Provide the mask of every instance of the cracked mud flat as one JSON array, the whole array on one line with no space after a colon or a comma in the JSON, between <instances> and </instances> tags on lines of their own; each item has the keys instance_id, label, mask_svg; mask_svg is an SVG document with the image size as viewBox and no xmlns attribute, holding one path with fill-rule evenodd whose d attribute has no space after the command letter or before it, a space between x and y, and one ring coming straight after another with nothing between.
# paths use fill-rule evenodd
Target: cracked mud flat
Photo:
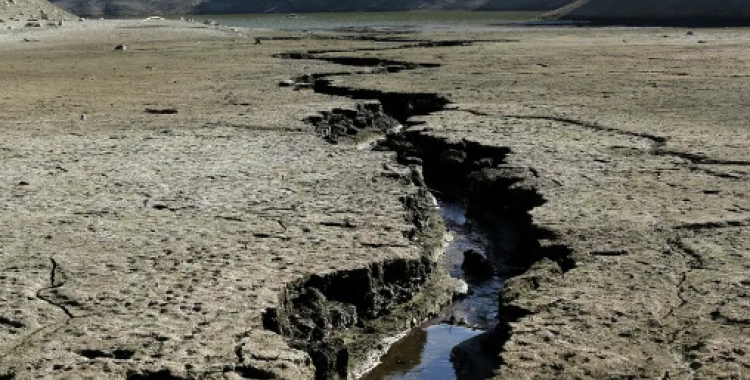
<instances>
[{"instance_id":1,"label":"cracked mud flat","mask_svg":"<svg viewBox=\"0 0 750 380\"><path fill-rule=\"evenodd\" d=\"M746 378L750 376L750 258L747 141L750 34L744 30L699 30L692 36L679 29L502 29L494 33L394 34L367 39L225 29L173 23L158 29L120 22L96 24L100 34L76 28L34 33L39 42L23 43L19 35L3 36L0 101L2 210L0 216L0 378L315 378L314 357L263 325L267 310L283 310L295 285L401 262L394 281L371 282L373 269L365 270L372 294L402 294L371 298L378 307L356 308L319 287L307 287L315 306L335 302L344 327L343 346L350 359L339 373L354 372L381 337L401 331L439 307L449 282L430 268L440 224L426 224L412 212L421 192L408 165L423 162L425 179L431 177L428 161L478 170L471 192L480 207L517 207L525 228L524 253L506 263L513 274L501 296L498 328L482 341L502 361L495 378ZM431 94L449 101L427 116L419 103L383 102L384 110L407 126L396 153L356 150L353 141L325 142L304 119L325 110L355 108L352 99L313 93L314 87L278 88L279 81L301 76L346 72L327 83L351 94ZM349 58L326 61L274 59L275 53L321 51L320 55ZM393 70L349 66L352 57L385 60ZM478 147L505 153L500 161L467 160ZM473 41L462 45L403 46L418 41ZM176 115L153 115L145 109L177 109ZM380 320L359 318L363 310L379 312ZM402 284L404 273L418 274L416 283ZM127 53L111 50L123 41L131 44ZM402 63L423 64L413 70L396 69Z\"/></svg>"}]
</instances>

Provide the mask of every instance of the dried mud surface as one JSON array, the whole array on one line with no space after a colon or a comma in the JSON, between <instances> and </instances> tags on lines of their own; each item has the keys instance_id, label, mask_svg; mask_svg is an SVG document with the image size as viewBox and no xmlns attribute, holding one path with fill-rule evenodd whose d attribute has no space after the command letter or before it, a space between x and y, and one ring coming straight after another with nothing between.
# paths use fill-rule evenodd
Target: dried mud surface
<instances>
[{"instance_id":1,"label":"dried mud surface","mask_svg":"<svg viewBox=\"0 0 750 380\"><path fill-rule=\"evenodd\" d=\"M264 311L286 309L295 286L318 275L356 272L380 262L417 263L430 255L438 225L424 234L425 214L416 219L409 201L421 193L413 170L397 163L394 153L356 150L351 143L329 144L305 121L310 115L338 107L354 109L353 100L313 92L314 86L278 87L280 81L308 74L347 73L324 85L345 87L347 94L437 94L451 101L442 110L408 120L423 122L406 135L435 147L488 147L505 152L502 163L491 161L481 178L510 178L505 196L532 191L544 200L530 205L529 223L540 232L535 250L562 246L571 254L568 262L531 254L526 271L510 279L499 304L502 322L493 337L502 363L495 378L747 378L750 374L750 258L747 140L750 34L744 30L702 30L689 36L681 29L506 29L480 34L457 33L376 36L378 41L343 35L289 34L170 23L158 28L140 23L98 23L96 34L78 27L36 33L32 44L15 34L2 34L0 79L6 89L0 97L0 194L0 378L80 377L107 378L314 378L312 357L288 339L264 327ZM339 50L321 55L418 63L412 70L386 70L337 64L356 61L273 58L277 53ZM427 282L402 287L369 271L375 289L429 289ZM310 291L335 305L347 319L358 314L331 293ZM464 40L463 44L414 45L414 41ZM406 271L424 275L424 265L409 265ZM419 104L394 109L408 116ZM126 52L112 49L122 42L130 45Z\"/></svg>"}]
</instances>

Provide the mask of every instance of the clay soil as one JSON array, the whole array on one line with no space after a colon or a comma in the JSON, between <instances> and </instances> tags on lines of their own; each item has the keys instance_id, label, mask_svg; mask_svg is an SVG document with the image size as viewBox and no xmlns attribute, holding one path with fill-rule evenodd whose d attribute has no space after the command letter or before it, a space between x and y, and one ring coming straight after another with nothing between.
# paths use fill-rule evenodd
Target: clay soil
<instances>
[{"instance_id":1,"label":"clay soil","mask_svg":"<svg viewBox=\"0 0 750 380\"><path fill-rule=\"evenodd\" d=\"M619 29L549 28L498 29L492 32L388 35L389 41L365 41L352 34L292 33L212 27L184 22L97 21L29 32L7 31L0 35L0 297L0 378L139 378L168 375L178 378L313 378L311 357L262 325L262 312L278 306L286 285L309 276L365 267L374 262L419 258L425 248L412 238L414 228L402 199L418 191L406 168L395 163L393 153L357 150L352 144L329 144L302 120L313 113L353 105L353 100L278 86L278 82L301 75L368 70L318 61L273 58L276 53L313 50L346 50L331 56L372 57L442 66L405 71L337 77L340 85L394 92L425 92L443 95L452 102L442 111L418 118L428 135L510 148L506 165L535 173L517 186L534 187L546 202L530 211L534 226L547 232L540 245L569 248L576 265L563 268L546 258L507 283L500 310L514 310L496 378L750 378L750 175L749 144L750 32L743 30ZM395 39L468 40L463 46L404 48Z\"/></svg>"}]
</instances>

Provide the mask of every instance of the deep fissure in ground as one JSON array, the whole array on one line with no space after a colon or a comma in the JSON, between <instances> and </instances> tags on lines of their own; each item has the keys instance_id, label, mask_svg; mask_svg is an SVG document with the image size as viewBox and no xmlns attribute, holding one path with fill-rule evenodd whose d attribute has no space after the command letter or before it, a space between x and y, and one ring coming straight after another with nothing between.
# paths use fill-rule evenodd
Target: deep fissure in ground
<instances>
[{"instance_id":1,"label":"deep fissure in ground","mask_svg":"<svg viewBox=\"0 0 750 380\"><path fill-rule=\"evenodd\" d=\"M384 139L374 148L396 151L398 163L411 168L408 180L421 188L416 195L401 199L411 215L411 222L415 227L413 239L422 242L423 254L419 260L399 260L372 264L366 268L311 276L289 285L280 298L280 308L266 310L263 326L286 337L292 347L306 350L316 366L316 379L345 379L356 370L369 347L354 344L344 338L355 329L357 336L380 337L392 332L374 331L372 322L390 315L394 308L409 303L414 295L423 290L436 270L436 261L433 252L437 239L442 243L443 226L433 222L441 216L436 212L432 192L464 201L470 214L485 225L487 231L507 226L511 219L515 240L506 251L494 253L491 259L505 276L523 273L536 262L545 258L557 263L562 273L575 267L571 250L564 246L541 246L538 240L554 238L552 233L534 226L529 211L546 202L533 185L538 173L532 168L507 165L506 157L512 153L509 148L486 145L467 140L454 140L433 134L409 121L412 116L425 115L442 110L451 102L441 95L429 93L401 93L337 86L330 77L335 74L305 76L304 81L317 93L370 101L359 105L354 109L334 109L306 119L321 136L333 144L343 141L358 142L362 135L381 135ZM499 354L510 333L509 323L528 315L528 311L506 305L501 298L499 304L499 321L495 329L482 337L482 349L492 354ZM356 66L363 66L382 61L369 59L357 63L357 58L346 57L330 61ZM398 70L420 68L426 65L398 63ZM301 54L284 58L301 59L318 59L310 55ZM414 314L424 319L425 309L414 308ZM402 125L415 127L402 130Z\"/></svg>"}]
</instances>

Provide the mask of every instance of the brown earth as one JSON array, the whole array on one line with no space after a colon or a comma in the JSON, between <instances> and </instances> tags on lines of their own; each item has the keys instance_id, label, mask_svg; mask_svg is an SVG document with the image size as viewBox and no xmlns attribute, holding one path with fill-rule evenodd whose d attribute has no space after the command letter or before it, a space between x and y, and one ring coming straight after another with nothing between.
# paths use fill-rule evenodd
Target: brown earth
<instances>
[{"instance_id":1,"label":"brown earth","mask_svg":"<svg viewBox=\"0 0 750 380\"><path fill-rule=\"evenodd\" d=\"M0 34L2 94L0 100L2 211L0 215L0 378L92 378L312 378L315 368L304 348L264 328L264 311L295 312L299 294L310 294L316 307L341 313L343 335L321 328L320 334L343 339L353 358L345 371L356 372L364 354L358 347L411 324L411 316L422 318L442 300L431 292L445 282L435 270L430 281L406 284L374 274L399 263L400 274L424 275L422 259L431 257L440 227L414 199L420 193L414 171L395 163L393 153L356 150L351 144L330 145L301 120L318 111L354 106L350 99L278 87L279 81L307 74L373 71L319 61L271 58L274 53L323 49L351 50L333 55L442 65L336 77L336 85L396 93L435 93L453 101L443 111L420 117L419 138L510 149L503 163L482 172L500 177L522 172L509 189L533 189L545 202L531 211L531 224L540 231L539 246L568 248L575 265L543 259L509 282L500 302L503 322L490 340L503 345L497 378L747 378L750 374L749 233L747 96L750 34L743 30L706 30L691 36L678 29L505 29L482 34L404 35L408 39L474 41L463 45L398 48L403 42L362 40L324 34L290 34L208 27L176 22L153 24L125 22L87 22L31 34L36 42L24 42L22 33ZM362 275L371 288L363 294L423 290L413 300L383 306L398 311L388 320L369 320L327 285ZM303 37L260 41L254 37ZM112 49L125 42L125 52Z\"/></svg>"},{"instance_id":2,"label":"brown earth","mask_svg":"<svg viewBox=\"0 0 750 380\"><path fill-rule=\"evenodd\" d=\"M553 233L541 245L563 245L573 250L576 267L562 274L556 264L544 260L524 275L510 280L502 300L511 335L501 354L503 363L496 378L601 378L610 377L706 378L747 378L750 374L748 307L748 257L750 206L747 202L747 102L743 89L748 86L747 47L750 37L745 30L705 30L689 36L681 29L564 29L509 31L501 35L520 42L476 44L468 47L387 52L392 59L443 63L440 69L391 75L389 80L371 77L346 79L357 86L393 90L424 91L446 94L455 103L448 110L423 118L433 135L510 148L509 165L533 168L538 176L524 182L541 192L547 203L531 211L534 224Z\"/></svg>"},{"instance_id":3,"label":"brown earth","mask_svg":"<svg viewBox=\"0 0 750 380\"><path fill-rule=\"evenodd\" d=\"M312 370L308 354L290 349L281 337L263 328L262 311L278 306L285 286L312 276L368 267L372 264L419 259L426 247L409 238L414 227L401 199L417 191L387 153L365 153L343 147L336 148L317 138L302 120L308 113L352 102L278 88L278 82L300 72L329 70L326 64L289 62L271 57L276 51L317 47L318 40L255 44L253 36L273 36L271 32L245 34L182 23L145 24L126 22L89 22L32 34L38 42L30 43L11 34L3 44L1 77L6 90L0 98L2 134L2 180L0 334L0 373L21 378L66 377L120 378L163 373L194 377L262 373L291 378L305 378ZM114 50L116 44L128 43L126 51ZM445 291L432 302L439 302L451 294Z\"/></svg>"}]
</instances>

